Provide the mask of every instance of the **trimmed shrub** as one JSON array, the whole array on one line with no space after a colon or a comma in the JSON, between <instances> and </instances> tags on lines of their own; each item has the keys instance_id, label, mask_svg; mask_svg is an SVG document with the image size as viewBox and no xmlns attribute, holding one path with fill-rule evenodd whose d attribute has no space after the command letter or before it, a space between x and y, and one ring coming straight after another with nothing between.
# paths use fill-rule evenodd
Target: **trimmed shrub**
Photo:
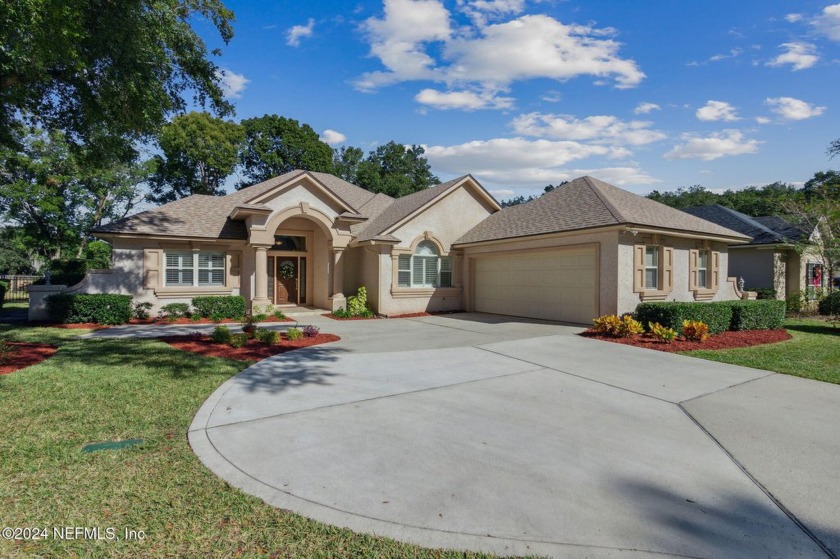
<instances>
[{"instance_id":1,"label":"trimmed shrub","mask_svg":"<svg viewBox=\"0 0 840 559\"><path fill-rule=\"evenodd\" d=\"M254 333L254 338L258 341L268 345L272 345L277 344L280 338L280 335L278 331L272 330L265 328L258 328Z\"/></svg>"},{"instance_id":2,"label":"trimmed shrub","mask_svg":"<svg viewBox=\"0 0 840 559\"><path fill-rule=\"evenodd\" d=\"M241 333L232 334L229 341L229 345L234 348L238 348L242 347L247 344L249 338L248 338L247 334Z\"/></svg>"},{"instance_id":3,"label":"trimmed shrub","mask_svg":"<svg viewBox=\"0 0 840 559\"><path fill-rule=\"evenodd\" d=\"M50 274L50 283L53 285L60 285L73 286L79 283L84 278L88 268L87 261L75 259L73 260L52 260L48 267ZM34 285L42 285L46 284L46 278L42 277L34 282Z\"/></svg>"},{"instance_id":4,"label":"trimmed shrub","mask_svg":"<svg viewBox=\"0 0 840 559\"><path fill-rule=\"evenodd\" d=\"M295 341L300 339L304 336L303 331L299 328L289 328L286 332L287 339L291 341Z\"/></svg>"},{"instance_id":5,"label":"trimmed shrub","mask_svg":"<svg viewBox=\"0 0 840 559\"><path fill-rule=\"evenodd\" d=\"M818 305L818 310L820 315L840 315L840 290L836 290L821 300Z\"/></svg>"},{"instance_id":6,"label":"trimmed shrub","mask_svg":"<svg viewBox=\"0 0 840 559\"><path fill-rule=\"evenodd\" d=\"M786 302L778 300L758 300L748 301L731 301L732 317L729 330L777 329L782 327L785 318Z\"/></svg>"},{"instance_id":7,"label":"trimmed shrub","mask_svg":"<svg viewBox=\"0 0 840 559\"><path fill-rule=\"evenodd\" d=\"M245 315L246 307L244 297L237 295L230 296L212 296L196 297L192 299L192 304L196 311L200 316L208 318L213 317L217 317L235 319L241 318Z\"/></svg>"},{"instance_id":8,"label":"trimmed shrub","mask_svg":"<svg viewBox=\"0 0 840 559\"><path fill-rule=\"evenodd\" d=\"M0 309L4 308L3 307L6 291L7 293L7 288L5 284L4 283L0 283Z\"/></svg>"},{"instance_id":9,"label":"trimmed shrub","mask_svg":"<svg viewBox=\"0 0 840 559\"><path fill-rule=\"evenodd\" d=\"M679 331L682 327L684 321L701 321L707 325L710 333L718 333L729 329L732 321L732 301L721 301L719 302L655 302L641 303L636 307L635 318L643 324L655 323Z\"/></svg>"},{"instance_id":10,"label":"trimmed shrub","mask_svg":"<svg viewBox=\"0 0 840 559\"><path fill-rule=\"evenodd\" d=\"M75 295L63 294L56 294L46 298L47 313L51 320L58 323L93 323L113 325L127 323L132 316L132 296L128 295L102 294L79 294Z\"/></svg>"},{"instance_id":11,"label":"trimmed shrub","mask_svg":"<svg viewBox=\"0 0 840 559\"><path fill-rule=\"evenodd\" d=\"M775 289L763 288L747 288L746 291L751 291L757 293L757 300L773 299L777 299L777 293Z\"/></svg>"},{"instance_id":12,"label":"trimmed shrub","mask_svg":"<svg viewBox=\"0 0 840 559\"><path fill-rule=\"evenodd\" d=\"M166 318L175 319L185 317L189 315L189 304L185 303L170 303L163 306L160 311Z\"/></svg>"},{"instance_id":13,"label":"trimmed shrub","mask_svg":"<svg viewBox=\"0 0 840 559\"><path fill-rule=\"evenodd\" d=\"M148 319L150 316L150 312L153 306L152 303L146 302L139 302L134 305L133 310L133 314L134 318L141 319Z\"/></svg>"},{"instance_id":14,"label":"trimmed shrub","mask_svg":"<svg viewBox=\"0 0 840 559\"><path fill-rule=\"evenodd\" d=\"M642 324L637 321L629 314L626 314L621 317L614 315L606 315L593 320L593 328L596 332L610 335L616 337L628 337L645 332Z\"/></svg>"},{"instance_id":15,"label":"trimmed shrub","mask_svg":"<svg viewBox=\"0 0 840 559\"><path fill-rule=\"evenodd\" d=\"M212 341L219 344L227 344L231 342L232 333L230 329L226 326L220 325L215 328L210 336Z\"/></svg>"}]
</instances>

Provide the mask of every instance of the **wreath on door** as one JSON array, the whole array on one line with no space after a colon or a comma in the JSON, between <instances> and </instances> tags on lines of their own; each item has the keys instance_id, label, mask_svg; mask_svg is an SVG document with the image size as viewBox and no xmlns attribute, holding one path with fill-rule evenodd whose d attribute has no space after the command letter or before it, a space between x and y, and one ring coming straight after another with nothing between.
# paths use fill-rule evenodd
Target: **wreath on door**
<instances>
[{"instance_id":1,"label":"wreath on door","mask_svg":"<svg viewBox=\"0 0 840 559\"><path fill-rule=\"evenodd\" d=\"M279 273L280 277L287 279L294 278L295 276L295 264L291 261L285 261L280 264Z\"/></svg>"}]
</instances>

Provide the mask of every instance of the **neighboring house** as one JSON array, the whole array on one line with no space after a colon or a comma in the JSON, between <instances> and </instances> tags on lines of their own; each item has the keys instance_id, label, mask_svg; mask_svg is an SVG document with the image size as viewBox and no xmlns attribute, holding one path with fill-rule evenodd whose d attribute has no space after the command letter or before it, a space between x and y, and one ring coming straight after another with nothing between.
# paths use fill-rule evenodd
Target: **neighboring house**
<instances>
[{"instance_id":1,"label":"neighboring house","mask_svg":"<svg viewBox=\"0 0 840 559\"><path fill-rule=\"evenodd\" d=\"M750 241L746 236L588 177L579 178L529 203L504 209L470 175L397 199L369 192L328 174L295 171L221 197L195 195L104 226L94 232L113 243L113 271L91 274L68 292L121 292L159 306L201 295L242 294L255 308L270 305L309 305L326 309L340 308L361 285L367 288L369 304L376 313L390 316L421 311L470 310L582 323L602 314L631 312L641 300L717 300L743 297L727 272L727 245Z\"/></svg>"},{"instance_id":2,"label":"neighboring house","mask_svg":"<svg viewBox=\"0 0 840 559\"><path fill-rule=\"evenodd\" d=\"M730 246L730 274L743 279L747 289L774 289L778 299L784 299L796 291L827 287L827 280L823 273L823 263L814 252L806 250L800 254L795 248L794 243L809 239L813 232L806 231L776 216L752 217L720 205L690 207L684 211L692 215L713 222L751 237L751 243Z\"/></svg>"}]
</instances>

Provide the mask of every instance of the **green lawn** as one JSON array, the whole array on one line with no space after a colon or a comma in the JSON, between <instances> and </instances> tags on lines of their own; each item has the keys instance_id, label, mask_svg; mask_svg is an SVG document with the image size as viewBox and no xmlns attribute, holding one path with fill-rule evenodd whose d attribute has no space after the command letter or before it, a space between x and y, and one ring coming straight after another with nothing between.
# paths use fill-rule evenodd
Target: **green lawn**
<instances>
[{"instance_id":1,"label":"green lawn","mask_svg":"<svg viewBox=\"0 0 840 559\"><path fill-rule=\"evenodd\" d=\"M787 319L784 326L794 338L784 342L730 350L700 350L685 353L690 356L788 374L833 383L840 384L840 330L832 329L829 323L816 319Z\"/></svg>"},{"instance_id":2,"label":"green lawn","mask_svg":"<svg viewBox=\"0 0 840 559\"><path fill-rule=\"evenodd\" d=\"M0 539L1 557L355 557L486 557L478 554L435 551L332 527L272 507L227 485L202 466L187 444L186 431L193 415L215 388L246 366L240 362L194 356L154 340L77 340L78 331L43 328L14 328L0 325L1 338L19 341L43 341L60 345L60 350L48 361L0 378L0 457L0 518L4 527L48 527L74 526L142 530L146 536L143 541L63 541L13 542ZM81 448L88 443L133 438L145 439L145 444L121 450L81 453Z\"/></svg>"}]
</instances>

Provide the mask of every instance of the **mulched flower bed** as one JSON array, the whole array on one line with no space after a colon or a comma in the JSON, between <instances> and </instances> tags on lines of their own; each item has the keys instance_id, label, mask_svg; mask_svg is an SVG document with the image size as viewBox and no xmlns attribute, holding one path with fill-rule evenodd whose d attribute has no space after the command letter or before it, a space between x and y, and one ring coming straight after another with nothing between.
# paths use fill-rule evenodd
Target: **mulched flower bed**
<instances>
[{"instance_id":1,"label":"mulched flower bed","mask_svg":"<svg viewBox=\"0 0 840 559\"><path fill-rule=\"evenodd\" d=\"M655 338L649 333L623 338L618 338L596 333L590 329L580 334L582 336L617 343L661 351L670 352L729 349L781 342L793 338L785 329L765 330L727 331L710 336L705 342L688 341L682 338L678 338L669 344Z\"/></svg>"},{"instance_id":2,"label":"mulched flower bed","mask_svg":"<svg viewBox=\"0 0 840 559\"><path fill-rule=\"evenodd\" d=\"M312 337L305 337L295 341L288 340L283 332L280 342L274 345L268 345L253 339L248 340L247 344L239 348L234 348L226 344L219 344L212 342L209 335L188 335L163 337L159 339L178 349L195 353L205 356L225 358L250 362L256 362L271 356L306 347L339 341L341 337L331 334L320 333Z\"/></svg>"},{"instance_id":3,"label":"mulched flower bed","mask_svg":"<svg viewBox=\"0 0 840 559\"><path fill-rule=\"evenodd\" d=\"M183 317L170 320L163 318L152 317L154 318L142 319L132 318L127 324L146 325L168 325L219 324L242 323L243 319L231 319L227 318L216 321L209 318L202 318L194 320L190 318ZM261 320L260 323L264 322L268 323L273 322L294 322L294 319L288 318L279 319L273 316L268 316L265 320Z\"/></svg>"},{"instance_id":4,"label":"mulched flower bed","mask_svg":"<svg viewBox=\"0 0 840 559\"><path fill-rule=\"evenodd\" d=\"M40 363L51 356L57 351L58 347L48 344L31 343L19 342L6 342L7 345L12 347L12 351L6 358L6 363L0 363L0 375L8 374L15 371Z\"/></svg>"}]
</instances>

